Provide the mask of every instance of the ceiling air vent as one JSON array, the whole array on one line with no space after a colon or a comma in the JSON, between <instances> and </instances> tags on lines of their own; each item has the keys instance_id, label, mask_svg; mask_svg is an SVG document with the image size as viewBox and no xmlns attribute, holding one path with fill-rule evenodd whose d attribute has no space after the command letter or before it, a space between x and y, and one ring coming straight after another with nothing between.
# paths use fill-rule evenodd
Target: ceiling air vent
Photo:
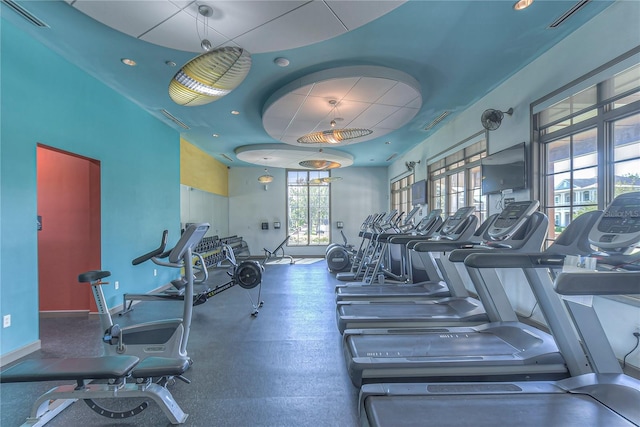
<instances>
[{"instance_id":1,"label":"ceiling air vent","mask_svg":"<svg viewBox=\"0 0 640 427\"><path fill-rule=\"evenodd\" d=\"M559 26L568 19L581 9L588 3L592 0L581 0L573 6L557 19L549 25L549 28L555 28Z\"/></svg>"},{"instance_id":2,"label":"ceiling air vent","mask_svg":"<svg viewBox=\"0 0 640 427\"><path fill-rule=\"evenodd\" d=\"M166 110L162 109L163 110L160 110L162 114L170 120L184 129L190 129L190 127L178 119Z\"/></svg>"},{"instance_id":3,"label":"ceiling air vent","mask_svg":"<svg viewBox=\"0 0 640 427\"><path fill-rule=\"evenodd\" d=\"M424 130L430 130L447 117L450 113L450 111L444 111L444 112L430 123L429 124L425 126Z\"/></svg>"},{"instance_id":4,"label":"ceiling air vent","mask_svg":"<svg viewBox=\"0 0 640 427\"><path fill-rule=\"evenodd\" d=\"M387 162L391 161L393 159L397 156L398 153L393 153L391 156L386 159Z\"/></svg>"},{"instance_id":5,"label":"ceiling air vent","mask_svg":"<svg viewBox=\"0 0 640 427\"><path fill-rule=\"evenodd\" d=\"M23 7L12 0L1 0L3 4L4 4L10 8L15 12L34 25L38 27L45 28L49 28L49 25L48 25L25 9Z\"/></svg>"}]
</instances>

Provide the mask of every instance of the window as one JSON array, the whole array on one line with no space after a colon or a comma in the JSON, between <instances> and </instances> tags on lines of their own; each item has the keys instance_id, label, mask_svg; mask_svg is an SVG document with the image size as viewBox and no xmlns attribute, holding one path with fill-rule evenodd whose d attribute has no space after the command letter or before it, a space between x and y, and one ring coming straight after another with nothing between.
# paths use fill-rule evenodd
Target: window
<instances>
[{"instance_id":1,"label":"window","mask_svg":"<svg viewBox=\"0 0 640 427\"><path fill-rule=\"evenodd\" d=\"M413 173L391 183L391 209L397 209L399 213L405 212L405 214L411 211L412 205L411 187L414 182L414 175Z\"/></svg>"},{"instance_id":2,"label":"window","mask_svg":"<svg viewBox=\"0 0 640 427\"><path fill-rule=\"evenodd\" d=\"M544 109L534 116L535 133L539 135L538 146L540 150L541 200L542 209L556 224L550 224L548 239L555 240L573 218L589 210L603 209L619 194L640 190L640 63L621 73L570 96Z\"/></svg>"},{"instance_id":3,"label":"window","mask_svg":"<svg viewBox=\"0 0 640 427\"><path fill-rule=\"evenodd\" d=\"M430 203L432 209L442 209L445 216L451 215L458 209L465 206L475 206L476 210L475 214L482 223L487 218L486 197L481 194L481 169L480 162L482 158L486 156L486 140L483 138L469 146L432 163L428 167L428 171L431 187Z\"/></svg>"},{"instance_id":4,"label":"window","mask_svg":"<svg viewBox=\"0 0 640 427\"><path fill-rule=\"evenodd\" d=\"M330 176L328 171L287 170L287 229L290 236L288 245L297 246L326 245L331 241L330 212L330 186L328 181L324 180Z\"/></svg>"}]
</instances>

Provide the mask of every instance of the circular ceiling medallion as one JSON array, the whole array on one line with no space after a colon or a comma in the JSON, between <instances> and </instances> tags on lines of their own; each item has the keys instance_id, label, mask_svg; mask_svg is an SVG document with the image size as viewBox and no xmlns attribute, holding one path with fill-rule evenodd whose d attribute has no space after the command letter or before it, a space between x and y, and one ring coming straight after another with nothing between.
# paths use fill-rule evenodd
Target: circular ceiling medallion
<instances>
[{"instance_id":1,"label":"circular ceiling medallion","mask_svg":"<svg viewBox=\"0 0 640 427\"><path fill-rule=\"evenodd\" d=\"M307 75L284 86L269 97L263 108L262 120L264 128L271 137L288 144L299 146L304 141L315 135L333 134L350 130L359 130L358 134L336 141L332 139L313 139L314 146L347 145L362 142L383 136L403 126L415 117L422 105L422 96L420 86L414 78L399 70L376 66L349 66L325 70Z\"/></svg>"},{"instance_id":2,"label":"circular ceiling medallion","mask_svg":"<svg viewBox=\"0 0 640 427\"><path fill-rule=\"evenodd\" d=\"M236 157L240 160L248 163L270 167L297 169L301 169L301 162L320 161L324 165L329 164L333 167L347 167L352 165L354 160L352 155L335 149L329 148L291 147L291 145L280 143L269 143L265 144L255 144L238 147L235 151Z\"/></svg>"}]
</instances>

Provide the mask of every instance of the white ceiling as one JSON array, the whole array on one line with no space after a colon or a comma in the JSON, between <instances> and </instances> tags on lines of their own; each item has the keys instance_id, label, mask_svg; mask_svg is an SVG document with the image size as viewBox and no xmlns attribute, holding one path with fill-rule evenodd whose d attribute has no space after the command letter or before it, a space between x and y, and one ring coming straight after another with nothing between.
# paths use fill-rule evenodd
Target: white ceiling
<instances>
[{"instance_id":1,"label":"white ceiling","mask_svg":"<svg viewBox=\"0 0 640 427\"><path fill-rule=\"evenodd\" d=\"M236 156L241 160L249 163L272 167L277 167L297 169L301 169L300 162L308 160L324 160L339 163L341 167L347 167L353 165L353 157L346 153L328 148L319 148L301 147L294 149L284 144L256 144L238 147L235 151Z\"/></svg>"},{"instance_id":2,"label":"white ceiling","mask_svg":"<svg viewBox=\"0 0 640 427\"><path fill-rule=\"evenodd\" d=\"M351 128L362 128L374 131L370 135L342 142L340 146L358 143L380 137L400 128L412 119L418 112L422 104L421 90L417 81L408 75L397 70L380 67L366 66L352 66L335 68L311 74L294 81L280 89L266 102L262 117L264 127L267 133L277 140L296 146L300 145L296 140L301 136L313 132L329 130L331 120L336 120L338 129ZM314 146L332 146L329 144L314 144ZM330 101L336 101L335 110Z\"/></svg>"},{"instance_id":3,"label":"white ceiling","mask_svg":"<svg viewBox=\"0 0 640 427\"><path fill-rule=\"evenodd\" d=\"M2 25L17 28L180 133L181 137L229 167L263 163L264 157L281 157L283 167L304 160L329 160L356 166L384 166L424 141L519 70L616 2L591 0L553 30L548 26L575 6L578 0L536 0L528 10L513 11L514 0L329 0L299 1L260 0L202 1L214 10L205 36L202 19L196 26L198 3L194 1L166 0L13 0L21 11L0 1ZM251 52L252 66L246 79L234 91L213 103L197 107L179 106L168 95L168 86L179 65L189 62L200 49L200 37L208 37L214 46L237 45ZM372 137L329 147L342 157L336 160L321 157L297 158L298 150L306 157L311 152L290 142L299 133L325 129L331 115L328 100L339 100L336 116L344 118L338 125L373 128ZM358 73L338 75L338 71L351 67L377 67L398 73L392 76ZM280 145L278 150L264 148L252 154L240 147ZM434 128L425 127L445 111L450 114ZM280 56L289 59L289 67L280 67L273 61ZM123 65L122 58L135 59L136 67ZM619 28L630 33L629 37L637 37L637 28ZM482 105L486 108L505 109L513 105ZM25 14L44 22L44 26L35 25ZM309 123L299 123L293 109ZM480 120L467 126L481 130ZM304 103L294 101L300 95L307 97ZM50 69L53 75L64 70Z\"/></svg>"},{"instance_id":4,"label":"white ceiling","mask_svg":"<svg viewBox=\"0 0 640 427\"><path fill-rule=\"evenodd\" d=\"M65 0L72 6L87 15L104 24L133 37L161 46L184 51L201 52L201 38L208 38L214 47L233 45L241 47L253 54L297 48L332 38L359 27L389 12L402 4L405 0L385 1L321 1L265 0L243 1L143 0L136 1L92 0ZM200 5L210 6L214 15L206 19L197 13Z\"/></svg>"},{"instance_id":5,"label":"white ceiling","mask_svg":"<svg viewBox=\"0 0 640 427\"><path fill-rule=\"evenodd\" d=\"M401 5L405 1L281 1L267 0L245 1L184 1L174 0L132 1L66 0L75 8L102 23L131 36L163 47L194 52L202 52L201 40L206 38L216 47L233 45L244 48L251 53L260 53L298 48L338 36L376 19ZM384 77L368 78L352 70L348 78L311 82L305 87L289 86L297 89L281 97L268 106L263 117L263 124L267 133L276 139L295 146L300 136L328 126L329 99L338 99L339 127L365 127L375 131L370 136L347 142L355 143L381 136L399 128L415 116L421 106L419 89L415 89L401 82ZM308 157L307 149L271 149L255 148L256 152L249 156L250 148L244 147L239 158L250 163L282 167L298 167L301 160L321 159L339 162L342 167L353 164L352 158L336 157ZM205 17L197 12L200 6L210 6L213 15ZM406 76L417 87L416 81Z\"/></svg>"}]
</instances>

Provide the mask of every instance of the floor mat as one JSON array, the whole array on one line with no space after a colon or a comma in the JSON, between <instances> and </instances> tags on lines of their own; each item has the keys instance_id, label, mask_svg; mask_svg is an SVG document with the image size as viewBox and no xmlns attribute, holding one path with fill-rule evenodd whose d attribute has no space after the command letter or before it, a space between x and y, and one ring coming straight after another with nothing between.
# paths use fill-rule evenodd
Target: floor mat
<instances>
[{"instance_id":1,"label":"floor mat","mask_svg":"<svg viewBox=\"0 0 640 427\"><path fill-rule=\"evenodd\" d=\"M294 258L294 264L298 265L309 264L313 264L324 260L324 258ZM268 261L266 264L267 265L291 264L290 258L282 258Z\"/></svg>"}]
</instances>

